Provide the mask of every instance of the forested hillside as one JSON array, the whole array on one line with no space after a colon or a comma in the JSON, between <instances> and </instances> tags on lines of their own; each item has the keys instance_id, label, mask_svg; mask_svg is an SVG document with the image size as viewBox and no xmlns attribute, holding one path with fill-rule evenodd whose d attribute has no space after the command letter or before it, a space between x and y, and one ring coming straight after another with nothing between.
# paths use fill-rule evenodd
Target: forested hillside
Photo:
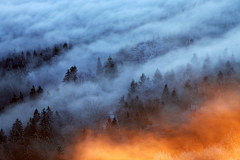
<instances>
[{"instance_id":1,"label":"forested hillside","mask_svg":"<svg viewBox=\"0 0 240 160\"><path fill-rule=\"evenodd\" d=\"M228 159L239 160L240 106L240 49L239 44L240 4L237 0L227 1L206 0L189 2L184 0L178 2L166 0L115 1L108 1L104 0L87 2L79 0L68 1L64 0L57 1L53 0L34 2L26 0L22 1L1 2L0 7L1 13L0 36L0 53L1 57L0 66L0 160L149 160L195 160L199 159L224 160Z\"/></svg>"}]
</instances>

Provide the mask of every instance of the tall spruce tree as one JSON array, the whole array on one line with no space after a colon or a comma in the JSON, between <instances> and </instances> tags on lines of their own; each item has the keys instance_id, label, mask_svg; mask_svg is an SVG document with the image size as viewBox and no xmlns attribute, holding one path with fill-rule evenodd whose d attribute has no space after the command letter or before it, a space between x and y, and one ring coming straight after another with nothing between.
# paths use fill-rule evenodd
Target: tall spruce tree
<instances>
[{"instance_id":1,"label":"tall spruce tree","mask_svg":"<svg viewBox=\"0 0 240 160\"><path fill-rule=\"evenodd\" d=\"M66 52L68 50L68 46L66 42L63 44L63 48Z\"/></svg>"},{"instance_id":2,"label":"tall spruce tree","mask_svg":"<svg viewBox=\"0 0 240 160\"><path fill-rule=\"evenodd\" d=\"M100 58L101 57L98 57L97 66L96 74L99 76L102 75L103 69L102 64Z\"/></svg>"},{"instance_id":3,"label":"tall spruce tree","mask_svg":"<svg viewBox=\"0 0 240 160\"><path fill-rule=\"evenodd\" d=\"M5 107L4 106L0 106L0 114L4 112L5 111Z\"/></svg>"},{"instance_id":4,"label":"tall spruce tree","mask_svg":"<svg viewBox=\"0 0 240 160\"><path fill-rule=\"evenodd\" d=\"M136 83L134 79L133 79L130 85L129 91L130 95L134 94L136 91L138 85L137 82Z\"/></svg>"},{"instance_id":5,"label":"tall spruce tree","mask_svg":"<svg viewBox=\"0 0 240 160\"><path fill-rule=\"evenodd\" d=\"M28 50L26 53L27 60L28 59L29 60L31 58L31 54Z\"/></svg>"},{"instance_id":6,"label":"tall spruce tree","mask_svg":"<svg viewBox=\"0 0 240 160\"><path fill-rule=\"evenodd\" d=\"M153 114L155 112L155 108L153 104L153 101L149 98L147 101L147 103L145 105L146 110L148 113Z\"/></svg>"},{"instance_id":7,"label":"tall spruce tree","mask_svg":"<svg viewBox=\"0 0 240 160\"><path fill-rule=\"evenodd\" d=\"M178 95L176 89L177 88L174 88L171 95L172 95L171 100L172 103L178 104L179 100Z\"/></svg>"},{"instance_id":8,"label":"tall spruce tree","mask_svg":"<svg viewBox=\"0 0 240 160\"><path fill-rule=\"evenodd\" d=\"M138 108L136 109L142 110L143 108L143 104L138 95L136 95L136 97L134 99L134 107Z\"/></svg>"},{"instance_id":9,"label":"tall spruce tree","mask_svg":"<svg viewBox=\"0 0 240 160\"><path fill-rule=\"evenodd\" d=\"M9 140L10 142L14 142L14 143L19 141L22 140L23 136L23 129L22 122L18 119L17 118L14 124L13 124L9 134Z\"/></svg>"},{"instance_id":10,"label":"tall spruce tree","mask_svg":"<svg viewBox=\"0 0 240 160\"><path fill-rule=\"evenodd\" d=\"M17 100L19 100L15 94L14 94L12 99L11 99L10 103L15 103L19 101Z\"/></svg>"},{"instance_id":11,"label":"tall spruce tree","mask_svg":"<svg viewBox=\"0 0 240 160\"><path fill-rule=\"evenodd\" d=\"M28 123L27 124L27 125L24 129L24 135L25 139L32 139L36 138L37 132L37 126L36 122L34 118L30 118Z\"/></svg>"},{"instance_id":12,"label":"tall spruce tree","mask_svg":"<svg viewBox=\"0 0 240 160\"><path fill-rule=\"evenodd\" d=\"M202 75L207 75L207 76L211 75L211 65L210 67L211 61L209 56L207 53L202 69Z\"/></svg>"},{"instance_id":13,"label":"tall spruce tree","mask_svg":"<svg viewBox=\"0 0 240 160\"><path fill-rule=\"evenodd\" d=\"M191 60L191 64L197 65L199 62L198 63L198 58L196 54L197 53L194 53L192 59Z\"/></svg>"},{"instance_id":14,"label":"tall spruce tree","mask_svg":"<svg viewBox=\"0 0 240 160\"><path fill-rule=\"evenodd\" d=\"M33 85L29 94L30 98L30 99L34 99L36 96L36 90L34 85Z\"/></svg>"},{"instance_id":15,"label":"tall spruce tree","mask_svg":"<svg viewBox=\"0 0 240 160\"><path fill-rule=\"evenodd\" d=\"M173 68L171 71L167 71L165 74L165 79L166 83L170 83L168 82L173 83L175 80L175 74L173 70Z\"/></svg>"},{"instance_id":16,"label":"tall spruce tree","mask_svg":"<svg viewBox=\"0 0 240 160\"><path fill-rule=\"evenodd\" d=\"M114 117L112 122L112 126L113 126L117 125L117 121L115 117Z\"/></svg>"},{"instance_id":17,"label":"tall spruce tree","mask_svg":"<svg viewBox=\"0 0 240 160\"><path fill-rule=\"evenodd\" d=\"M208 76L206 76L203 78L202 85L205 87L210 87L209 79Z\"/></svg>"},{"instance_id":18,"label":"tall spruce tree","mask_svg":"<svg viewBox=\"0 0 240 160\"><path fill-rule=\"evenodd\" d=\"M107 62L104 66L104 73L105 77L110 78L116 78L118 75L118 71L116 63L115 63L111 57L110 55Z\"/></svg>"},{"instance_id":19,"label":"tall spruce tree","mask_svg":"<svg viewBox=\"0 0 240 160\"><path fill-rule=\"evenodd\" d=\"M184 74L184 78L191 78L192 76L192 67L188 62L186 69L186 70Z\"/></svg>"},{"instance_id":20,"label":"tall spruce tree","mask_svg":"<svg viewBox=\"0 0 240 160\"><path fill-rule=\"evenodd\" d=\"M68 69L63 80L63 82L69 82L70 80L70 70Z\"/></svg>"},{"instance_id":21,"label":"tall spruce tree","mask_svg":"<svg viewBox=\"0 0 240 160\"><path fill-rule=\"evenodd\" d=\"M69 71L69 69L68 69L66 74L65 75L64 80L63 78L63 82L67 83L70 82L76 82L77 80L77 67L76 66L72 66Z\"/></svg>"},{"instance_id":22,"label":"tall spruce tree","mask_svg":"<svg viewBox=\"0 0 240 160\"><path fill-rule=\"evenodd\" d=\"M0 134L0 144L2 144L6 142L7 142L7 135L6 137L5 133L1 127Z\"/></svg>"},{"instance_id":23,"label":"tall spruce tree","mask_svg":"<svg viewBox=\"0 0 240 160\"><path fill-rule=\"evenodd\" d=\"M33 56L36 57L38 56L36 51L34 49Z\"/></svg>"},{"instance_id":24,"label":"tall spruce tree","mask_svg":"<svg viewBox=\"0 0 240 160\"><path fill-rule=\"evenodd\" d=\"M51 117L52 113L50 110L46 110L48 111L46 112L45 108L44 108L41 113L41 119L40 121L38 133L40 138L46 140L44 139L48 139L52 138L53 134L52 115Z\"/></svg>"},{"instance_id":25,"label":"tall spruce tree","mask_svg":"<svg viewBox=\"0 0 240 160\"><path fill-rule=\"evenodd\" d=\"M186 89L191 90L192 89L191 82L189 79L185 82L184 87Z\"/></svg>"},{"instance_id":26,"label":"tall spruce tree","mask_svg":"<svg viewBox=\"0 0 240 160\"><path fill-rule=\"evenodd\" d=\"M225 68L226 72L226 75L229 76L235 75L236 73L234 69L228 60L226 64L226 70Z\"/></svg>"},{"instance_id":27,"label":"tall spruce tree","mask_svg":"<svg viewBox=\"0 0 240 160\"><path fill-rule=\"evenodd\" d=\"M38 96L39 95L43 93L43 90L41 86L39 86L36 92L37 92Z\"/></svg>"},{"instance_id":28,"label":"tall spruce tree","mask_svg":"<svg viewBox=\"0 0 240 160\"><path fill-rule=\"evenodd\" d=\"M160 71L158 70L160 69L157 69L154 74L153 79L154 80L152 80L154 84L159 84L162 80L162 76Z\"/></svg>"},{"instance_id":29,"label":"tall spruce tree","mask_svg":"<svg viewBox=\"0 0 240 160\"><path fill-rule=\"evenodd\" d=\"M37 124L41 118L40 114L36 108L33 115L33 119L34 119Z\"/></svg>"},{"instance_id":30,"label":"tall spruce tree","mask_svg":"<svg viewBox=\"0 0 240 160\"><path fill-rule=\"evenodd\" d=\"M125 102L125 99L124 94L119 100L119 104L120 106L124 106Z\"/></svg>"},{"instance_id":31,"label":"tall spruce tree","mask_svg":"<svg viewBox=\"0 0 240 160\"><path fill-rule=\"evenodd\" d=\"M56 45L55 44L53 51L53 56L58 55L60 50L58 46Z\"/></svg>"},{"instance_id":32,"label":"tall spruce tree","mask_svg":"<svg viewBox=\"0 0 240 160\"><path fill-rule=\"evenodd\" d=\"M166 83L162 94L161 99L165 104L169 102L170 98L170 94L169 89L167 85Z\"/></svg>"},{"instance_id":33,"label":"tall spruce tree","mask_svg":"<svg viewBox=\"0 0 240 160\"><path fill-rule=\"evenodd\" d=\"M22 93L23 92L20 92L19 99L21 102L24 101L24 97Z\"/></svg>"},{"instance_id":34,"label":"tall spruce tree","mask_svg":"<svg viewBox=\"0 0 240 160\"><path fill-rule=\"evenodd\" d=\"M60 146L57 147L57 152L55 157L54 160L65 160L64 157L64 151L62 147Z\"/></svg>"},{"instance_id":35,"label":"tall spruce tree","mask_svg":"<svg viewBox=\"0 0 240 160\"><path fill-rule=\"evenodd\" d=\"M144 84L147 79L147 78L143 72L140 78L140 81L139 82L140 86Z\"/></svg>"}]
</instances>

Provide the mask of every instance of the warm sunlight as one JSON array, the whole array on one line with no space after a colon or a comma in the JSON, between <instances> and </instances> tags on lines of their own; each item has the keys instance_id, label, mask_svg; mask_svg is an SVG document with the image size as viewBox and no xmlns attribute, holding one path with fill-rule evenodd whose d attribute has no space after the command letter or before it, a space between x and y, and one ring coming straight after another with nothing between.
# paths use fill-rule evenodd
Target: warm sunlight
<instances>
[{"instance_id":1,"label":"warm sunlight","mask_svg":"<svg viewBox=\"0 0 240 160\"><path fill-rule=\"evenodd\" d=\"M187 120L174 124L170 123L166 124L167 123L162 124L160 133L154 131L143 131L141 132L127 131L117 127L111 134L105 133L100 133L96 135L90 132L87 138L78 145L75 154L75 160L97 160L144 160L148 159L161 160L176 160L199 159L225 160L229 159L234 160L238 160L240 155L239 153L240 149L240 105L239 92L226 92L219 95L214 95L213 99L206 101L198 110L182 114L187 118Z\"/></svg>"}]
</instances>

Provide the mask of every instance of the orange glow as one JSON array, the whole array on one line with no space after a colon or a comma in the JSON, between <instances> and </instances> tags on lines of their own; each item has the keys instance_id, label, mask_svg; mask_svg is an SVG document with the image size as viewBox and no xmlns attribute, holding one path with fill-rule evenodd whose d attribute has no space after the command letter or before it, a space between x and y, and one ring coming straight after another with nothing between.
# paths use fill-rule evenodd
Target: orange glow
<instances>
[{"instance_id":1,"label":"orange glow","mask_svg":"<svg viewBox=\"0 0 240 160\"><path fill-rule=\"evenodd\" d=\"M218 95L214 95L199 106L196 111L187 111L179 113L176 118L176 114L168 114L168 120L160 121L155 120L156 126L144 131L128 130L121 127L108 132L104 131L100 133L89 132L84 140L80 141L75 150L74 160L154 160L240 160L240 112L240 93L231 91L231 92L226 91ZM172 119L176 119L173 122Z\"/></svg>"}]
</instances>

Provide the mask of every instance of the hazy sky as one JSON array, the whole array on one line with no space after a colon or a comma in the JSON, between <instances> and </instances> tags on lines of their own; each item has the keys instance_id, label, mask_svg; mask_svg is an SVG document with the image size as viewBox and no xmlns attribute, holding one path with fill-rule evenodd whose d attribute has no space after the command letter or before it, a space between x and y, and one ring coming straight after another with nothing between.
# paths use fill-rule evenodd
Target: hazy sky
<instances>
[{"instance_id":1,"label":"hazy sky","mask_svg":"<svg viewBox=\"0 0 240 160\"><path fill-rule=\"evenodd\" d=\"M2 49L0 53L5 55L7 51L11 51L15 48L18 51L31 49L35 49L39 44L43 47L49 47L56 43L72 41L73 43L78 42L81 44L87 44L88 48L94 51L110 52L114 52L124 45L134 43L138 41L151 38L153 36L169 36L179 34L184 34L189 37L208 36L213 33L221 33L227 31L232 28L223 28L213 25L227 22L235 24L239 22L239 14L233 11L239 10L239 0L234 0L228 1L218 0L200 1L196 0L192 1L181 0L177 1L171 0L130 0L132 1L124 0L120 1L116 0L92 0L90 1L76 0L69 1L65 0L43 0L37 1L23 0L19 1L15 0L7 1L2 0L0 4L1 13L0 18L1 23L0 28L0 46Z\"/></svg>"}]
</instances>

